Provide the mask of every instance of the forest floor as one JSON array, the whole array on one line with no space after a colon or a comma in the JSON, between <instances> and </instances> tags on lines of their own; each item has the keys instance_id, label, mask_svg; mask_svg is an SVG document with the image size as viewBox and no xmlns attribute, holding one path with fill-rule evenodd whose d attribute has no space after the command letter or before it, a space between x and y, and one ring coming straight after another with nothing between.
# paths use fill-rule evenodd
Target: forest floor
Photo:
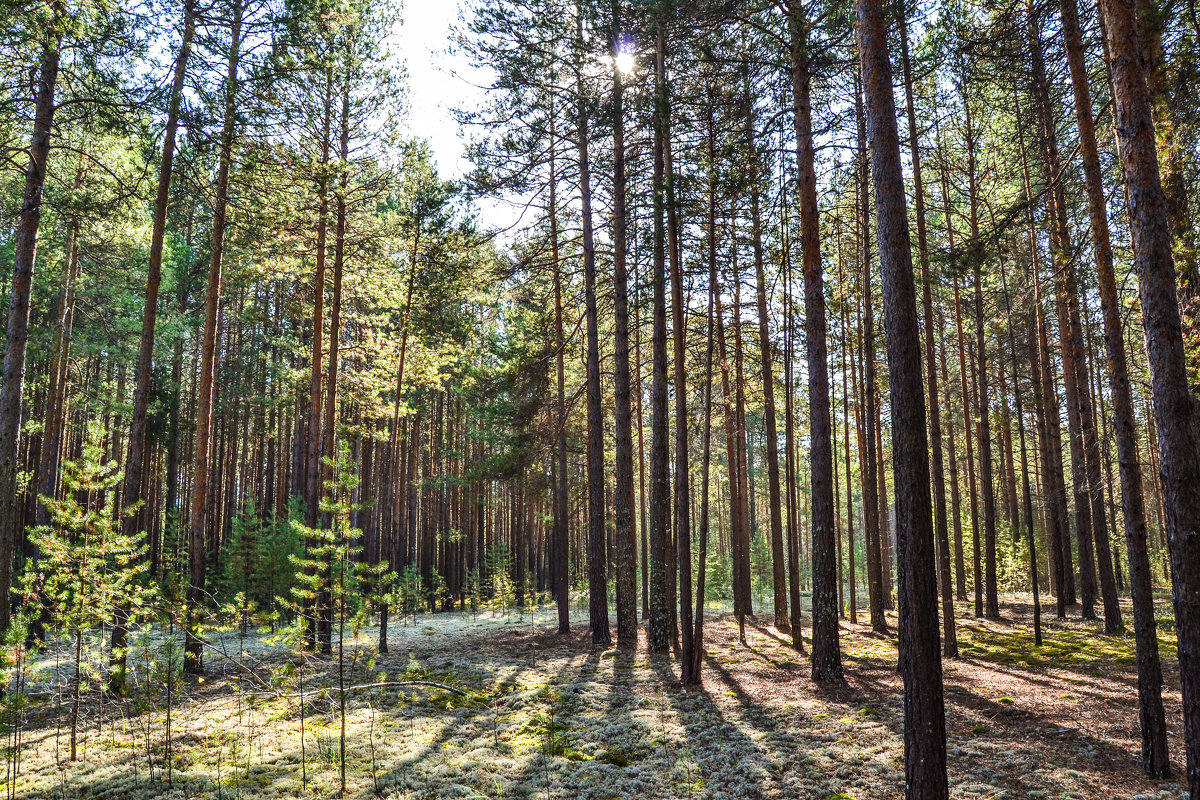
<instances>
[{"instance_id":1,"label":"forest floor","mask_svg":"<svg viewBox=\"0 0 1200 800\"><path fill-rule=\"evenodd\" d=\"M349 684L423 679L459 689L463 695L423 684L354 691L346 703L346 796L361 798L777 798L883 800L903 796L902 699L894 638L874 636L867 626L842 622L845 686L824 689L810 681L808 663L763 616L747 626L747 644L740 645L734 620L724 613L707 619L703 688L681 689L674 659L647 656L644 637L635 653L591 648L584 619L566 637L555 634L552 608L529 616L435 614L392 629L390 654L374 653L375 629L364 629L347 655ZM93 695L81 730L80 761L67 763L67 707L44 700L27 708L16 798L223 798L243 800L337 795L339 719L335 692L296 699L297 656L268 638L252 637L232 660L210 653L206 680L191 683L173 703L168 781L165 698L105 702L99 716ZM1027 599L1007 597L1000 623L972 619L966 603L959 607L961 659L946 663L945 675L951 796L957 798L1185 798L1176 781L1152 782L1141 775L1134 760L1140 748L1132 636L1105 636L1097 623L1047 620L1044 646L1035 649ZM1172 755L1178 772L1182 764L1180 699L1173 636L1163 633L1162 643ZM336 661L307 657L303 668L307 687L336 685Z\"/></svg>"}]
</instances>

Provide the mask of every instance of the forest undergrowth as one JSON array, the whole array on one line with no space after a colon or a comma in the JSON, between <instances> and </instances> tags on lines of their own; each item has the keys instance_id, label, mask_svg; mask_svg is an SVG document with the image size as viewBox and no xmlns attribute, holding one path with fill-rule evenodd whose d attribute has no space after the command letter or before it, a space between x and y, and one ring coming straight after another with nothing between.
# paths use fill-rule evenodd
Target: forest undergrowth
<instances>
[{"instance_id":1,"label":"forest undergrowth","mask_svg":"<svg viewBox=\"0 0 1200 800\"><path fill-rule=\"evenodd\" d=\"M793 798L883 800L903 795L902 691L894 638L842 620L846 684L820 687L809 679L808 665L762 611L748 623L743 646L733 616L716 612L709 623L702 686L682 688L671 659L646 654L644 631L636 652L588 647L585 624L565 636L554 633L553 608L529 614L427 614L391 631L390 653L377 653L377 629L365 628L347 645L346 796L408 798ZM66 706L51 702L60 655L52 646L31 665L16 798L275 798L336 796L339 783L339 724L336 661L297 652L266 632L232 633L210 640L209 674L180 687L168 717L162 694L138 691L138 682L154 678L132 662L130 699L97 698L81 728L78 762L66 760ZM1105 635L1097 622L1049 622L1043 647L1034 647L1029 597L1009 596L1000 621L973 619L965 603L958 608L961 658L945 662L951 796L958 798L1186 798L1175 782L1152 782L1139 771L1136 698L1126 689L1137 677L1132 636ZM1172 633L1161 633L1167 691L1164 696L1172 743L1182 744L1177 666ZM149 653L163 644L153 633L142 643Z\"/></svg>"}]
</instances>

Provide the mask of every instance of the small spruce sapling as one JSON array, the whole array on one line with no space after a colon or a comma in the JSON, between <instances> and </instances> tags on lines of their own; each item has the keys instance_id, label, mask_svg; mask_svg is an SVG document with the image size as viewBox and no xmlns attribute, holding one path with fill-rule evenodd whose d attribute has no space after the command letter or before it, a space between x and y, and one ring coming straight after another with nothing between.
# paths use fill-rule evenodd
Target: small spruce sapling
<instances>
[{"instance_id":1,"label":"small spruce sapling","mask_svg":"<svg viewBox=\"0 0 1200 800\"><path fill-rule=\"evenodd\" d=\"M71 687L70 738L70 761L77 761L77 744L81 697L92 682L103 684L100 659L90 659L86 640L115 614L119 606L128 610L130 622L140 618L152 593L143 578L148 566L145 556L144 532L128 536L121 531L120 518L131 510L114 513L113 499L123 477L113 461L105 462L100 427L91 425L79 459L64 462L62 476L64 498L41 497L53 524L30 529L30 538L41 553L34 576L25 576L41 589L36 594L47 607L52 625L69 635L73 643L73 675Z\"/></svg>"},{"instance_id":2,"label":"small spruce sapling","mask_svg":"<svg viewBox=\"0 0 1200 800\"><path fill-rule=\"evenodd\" d=\"M339 711L339 782L341 793L345 794L346 778L346 672L345 651L347 622L354 624L354 611L350 602L357 594L356 560L360 552L361 530L352 526L351 519L356 506L351 501L358 482L347 448L343 445L337 460L326 459L326 465L332 468L333 477L326 483L327 495L321 500L320 509L329 519L330 528L311 528L298 521L293 522L299 532L311 543L306 559L295 559L299 567L297 579L301 581L300 600L328 597L338 633L336 647Z\"/></svg>"}]
</instances>

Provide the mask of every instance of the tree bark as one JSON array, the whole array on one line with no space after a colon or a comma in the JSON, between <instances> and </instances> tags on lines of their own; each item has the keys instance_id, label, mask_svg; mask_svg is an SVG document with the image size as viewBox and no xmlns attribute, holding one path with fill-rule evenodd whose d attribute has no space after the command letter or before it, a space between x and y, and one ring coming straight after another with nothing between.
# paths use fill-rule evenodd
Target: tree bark
<instances>
[{"instance_id":1,"label":"tree bark","mask_svg":"<svg viewBox=\"0 0 1200 800\"><path fill-rule=\"evenodd\" d=\"M743 72L746 135L750 161L751 237L754 251L761 379L763 388L763 404L769 499L769 537L772 559L772 574L775 627L782 632L790 630L784 548L775 392L774 363L771 341L763 247L760 187L761 162L756 137L753 102L747 68Z\"/></svg>"},{"instance_id":2,"label":"tree bark","mask_svg":"<svg viewBox=\"0 0 1200 800\"><path fill-rule=\"evenodd\" d=\"M800 241L805 292L806 342L809 380L811 506L813 592L812 677L817 682L840 682L843 677L840 649L837 604L836 532L834 524L832 451L826 314L823 282L811 108L811 74L807 39L808 31L800 0L788 0L788 15L793 109L797 148L797 191L800 214Z\"/></svg>"},{"instance_id":3,"label":"tree bark","mask_svg":"<svg viewBox=\"0 0 1200 800\"><path fill-rule=\"evenodd\" d=\"M1200 464L1187 373L1166 196L1162 186L1145 67L1141 59L1132 0L1101 0L1100 7L1107 27L1116 116L1124 174L1129 194L1131 225L1153 391L1154 409L1173 583L1187 759L1187 782L1191 796L1200 797L1200 571Z\"/></svg>"},{"instance_id":4,"label":"tree bark","mask_svg":"<svg viewBox=\"0 0 1200 800\"><path fill-rule=\"evenodd\" d=\"M857 0L855 25L860 54L874 182L891 396L899 589L900 668L905 683L904 722L906 790L908 796L925 800L944 800L949 797L946 765L945 722L928 452L915 286L885 19L881 0Z\"/></svg>"},{"instance_id":5,"label":"tree bark","mask_svg":"<svg viewBox=\"0 0 1200 800\"><path fill-rule=\"evenodd\" d=\"M608 612L606 567L607 557L604 523L604 443L596 291L596 267L593 235L588 120L583 98L582 75L577 73L579 104L576 109L576 125L585 281L585 305L587 336L587 399L588 437L587 458L588 498L588 540L589 618L593 644L607 646L611 643ZM581 29L577 29L577 37L582 38ZM579 16L577 25L583 25Z\"/></svg>"},{"instance_id":6,"label":"tree bark","mask_svg":"<svg viewBox=\"0 0 1200 800\"><path fill-rule=\"evenodd\" d=\"M614 69L612 109L613 143L613 228L612 233L614 300L614 403L615 467L614 526L617 621L617 637L619 645L637 647L636 533L634 523L634 487L631 386L629 356L629 316L626 260L627 240L625 157L622 78L620 69ZM611 33L614 63L621 33L621 5L619 0L612 0L613 25Z\"/></svg>"},{"instance_id":7,"label":"tree bark","mask_svg":"<svg viewBox=\"0 0 1200 800\"><path fill-rule=\"evenodd\" d=\"M1095 619L1096 574L1095 569L1095 542L1107 536L1102 512L1097 520L1093 518L1089 482L1090 468L1088 462L1094 446L1094 424L1088 399L1076 280L1072 260L1072 247L1066 213L1066 198L1061 179L1062 171L1043 57L1037 8L1032 2L1028 6L1028 26L1031 55L1031 75L1042 160L1042 181L1048 193L1048 217L1052 259L1057 279L1055 283L1056 310L1063 366L1063 383L1066 397L1068 430L1070 440L1073 502L1079 558L1081 612L1084 619Z\"/></svg>"},{"instance_id":8,"label":"tree bark","mask_svg":"<svg viewBox=\"0 0 1200 800\"><path fill-rule=\"evenodd\" d=\"M885 633L887 628L883 605L882 552L881 544L879 482L879 454L876 446L877 390L870 232L869 191L870 180L865 125L861 93L856 93L856 114L858 125L859 190L858 201L860 232L860 278L859 285L862 302L861 330L863 339L860 354L862 362L862 377L861 396L865 401L859 427L860 463L870 619L872 628L876 633Z\"/></svg>"},{"instance_id":9,"label":"tree bark","mask_svg":"<svg viewBox=\"0 0 1200 800\"><path fill-rule=\"evenodd\" d=\"M674 600L668 592L668 556L670 545L670 484L668 446L669 430L667 414L666 265L664 119L667 109L665 67L665 33L660 29L656 34L653 165L653 216L652 293L653 322L651 407L652 421L649 539L650 561L648 647L651 652L667 652L671 642L671 606Z\"/></svg>"},{"instance_id":10,"label":"tree bark","mask_svg":"<svg viewBox=\"0 0 1200 800\"><path fill-rule=\"evenodd\" d=\"M56 3L53 24L45 33L35 86L34 117L25 180L15 234L13 278L6 332L7 338L0 392L0 504L4 508L0 518L0 598L0 633L7 632L10 624L13 561L24 518L18 477L24 384L32 291L47 164L56 105L55 100L61 53L63 7Z\"/></svg>"},{"instance_id":11,"label":"tree bark","mask_svg":"<svg viewBox=\"0 0 1200 800\"><path fill-rule=\"evenodd\" d=\"M958 650L956 633L945 484L940 406L938 387L932 287L926 221L926 212L920 150L920 134L916 119L912 69L910 59L906 17L900 24L902 66L905 91L910 153L914 188L915 215L922 286L922 303L924 330L925 373L927 388L935 530L943 622L942 638L944 658L958 658Z\"/></svg>"},{"instance_id":12,"label":"tree bark","mask_svg":"<svg viewBox=\"0 0 1200 800\"><path fill-rule=\"evenodd\" d=\"M549 208L551 257L553 262L555 315L556 363L556 396L557 426L555 447L556 475L554 494L554 529L555 553L554 578L559 634L567 634L570 629L569 568L569 551L570 547L568 493L567 442L566 432L567 416L565 393L565 344L563 320L563 299L562 292L563 274L560 250L557 208L556 132L552 113L549 166Z\"/></svg>"},{"instance_id":13,"label":"tree bark","mask_svg":"<svg viewBox=\"0 0 1200 800\"><path fill-rule=\"evenodd\" d=\"M1071 76L1081 159L1083 168L1098 281L1104 282L1106 273L1114 282L1113 298L1115 303L1115 279L1113 275L1113 260L1090 93L1076 0L1060 0L1067 59ZM1116 588L1105 513L1101 474L1101 456L1096 428L1093 420L1088 455L1088 476L1092 505L1092 516L1095 527L1096 550L1107 633L1114 633L1122 628L1120 603ZM1119 339L1115 342L1121 349L1121 361L1124 362L1123 341ZM1120 330L1119 313L1114 305L1118 335ZM1139 509L1138 514L1144 528L1144 516ZM1105 291L1101 285L1102 305ZM1088 408L1093 407L1088 394ZM1114 393L1121 391L1114 384Z\"/></svg>"},{"instance_id":14,"label":"tree bark","mask_svg":"<svg viewBox=\"0 0 1200 800\"><path fill-rule=\"evenodd\" d=\"M979 200L976 164L976 140L969 99L963 92L968 175L970 242L970 255L973 271L973 291L977 365L978 437L980 460L980 483L983 505L984 540L983 615L991 619L998 619L996 532L996 506L994 493L989 396L987 381L988 361L987 363L982 282L982 251L979 245L978 204ZM976 603L978 614L980 584L977 543L975 548L976 558Z\"/></svg>"}]
</instances>

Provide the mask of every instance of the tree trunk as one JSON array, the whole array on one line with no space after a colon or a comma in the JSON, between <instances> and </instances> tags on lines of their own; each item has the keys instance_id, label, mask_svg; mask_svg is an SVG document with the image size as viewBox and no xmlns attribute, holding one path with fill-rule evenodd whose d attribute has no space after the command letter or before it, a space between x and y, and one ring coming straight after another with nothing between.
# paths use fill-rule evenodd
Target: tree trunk
<instances>
[{"instance_id":1,"label":"tree trunk","mask_svg":"<svg viewBox=\"0 0 1200 800\"><path fill-rule=\"evenodd\" d=\"M567 441L566 433L567 417L565 394L565 349L562 288L563 274L560 250L557 208L557 187L558 177L555 158L556 134L552 118L549 166L549 217L554 280L556 353L556 390L557 424L555 451L556 465L556 477L554 495L555 589L558 617L558 633L567 634L570 628L569 567L569 547Z\"/></svg>"},{"instance_id":2,"label":"tree trunk","mask_svg":"<svg viewBox=\"0 0 1200 800\"><path fill-rule=\"evenodd\" d=\"M858 126L858 162L859 177L858 210L861 234L859 255L861 272L859 285L862 301L861 332L862 385L860 397L866 401L859 425L859 447L870 617L872 629L878 633L885 633L887 628L883 604L882 555L878 487L879 454L876 445L876 410L877 390L870 232L870 217L869 170L865 121L861 93L856 93L856 114Z\"/></svg>"},{"instance_id":3,"label":"tree trunk","mask_svg":"<svg viewBox=\"0 0 1200 800\"><path fill-rule=\"evenodd\" d=\"M856 0L856 25L871 147L891 394L899 587L900 666L905 685L904 722L906 789L907 797L940 800L949 797L946 766L945 727L928 451L921 370L921 355L911 248L883 5L880 0Z\"/></svg>"},{"instance_id":4,"label":"tree trunk","mask_svg":"<svg viewBox=\"0 0 1200 800\"><path fill-rule=\"evenodd\" d=\"M1170 767L1162 696L1162 675L1154 613L1151 569L1149 561L1141 469L1119 298L1114 269L1105 198L1076 0L1060 0L1068 61L1071 72L1094 251L1111 388L1113 419L1117 446L1125 536L1128 554L1138 661L1138 687L1142 743L1141 764L1149 776L1156 778L1169 777ZM1110 608L1110 592L1104 587L1106 628L1120 627L1119 603Z\"/></svg>"},{"instance_id":5,"label":"tree trunk","mask_svg":"<svg viewBox=\"0 0 1200 800\"><path fill-rule=\"evenodd\" d=\"M1075 111L1089 212L1098 280L1104 282L1105 274L1113 276L1113 259L1107 220L1107 208L1105 202L1085 59L1075 0L1060 0L1067 59L1072 81ZM1092 494L1092 517L1095 525L1096 549L1107 632L1114 633L1122 627L1121 610L1114 579L1108 532L1103 506L1104 500L1101 485L1101 456L1094 421L1089 442L1088 463L1089 490ZM1119 338L1116 343L1121 349L1121 361L1124 362L1123 343ZM1114 312L1119 330L1119 313L1114 305ZM1144 515L1139 509L1137 516L1142 517L1144 527ZM1121 391L1114 383L1114 393ZM1101 285L1102 305L1104 289Z\"/></svg>"},{"instance_id":6,"label":"tree trunk","mask_svg":"<svg viewBox=\"0 0 1200 800\"><path fill-rule=\"evenodd\" d=\"M576 72L576 87L578 98L575 125L581 206L583 259L585 276L585 306L587 337L587 409L588 431L587 462L588 502L588 539L589 618L593 644L607 647L611 642L608 611L606 569L607 557L604 521L604 441L597 311L596 302L596 269L592 222L592 206L587 108L584 101L582 72ZM582 50L582 17L577 13L577 41Z\"/></svg>"},{"instance_id":7,"label":"tree trunk","mask_svg":"<svg viewBox=\"0 0 1200 800\"><path fill-rule=\"evenodd\" d=\"M814 147L811 114L811 78L806 25L802 4L797 0L789 0L788 13L793 110L797 147L797 191L800 214L800 235L805 293L806 344L809 380L810 455L812 505L812 552L813 591L812 678L819 682L840 682L843 676L840 651L837 606L836 530L834 524L832 450L825 304L821 257Z\"/></svg>"},{"instance_id":8,"label":"tree trunk","mask_svg":"<svg viewBox=\"0 0 1200 800\"><path fill-rule=\"evenodd\" d=\"M698 681L692 612L690 482L686 364L687 316L684 302L683 267L679 244L679 227L674 171L671 157L669 99L665 94L669 89L668 82L664 87L664 112L661 119L664 142L664 158L671 282L675 417L674 513L675 517L675 568L669 574L677 575L680 641L681 679L686 685ZM665 79L665 32L659 32L663 42L663 62L660 66Z\"/></svg>"},{"instance_id":9,"label":"tree trunk","mask_svg":"<svg viewBox=\"0 0 1200 800\"><path fill-rule=\"evenodd\" d=\"M334 200L335 232L328 355L326 368L322 451L324 456L320 468L322 495L326 490L326 486L334 477L334 463L340 456L336 439L336 430L338 419L338 401L337 390L342 322L343 282L346 242L346 200L348 173L350 106L349 89L350 75L341 75L341 105L339 117L338 185ZM322 653L331 654L334 622L334 603L331 593L318 599L319 615L317 629L318 646ZM327 571L326 586L334 586L331 564ZM332 520L326 515L325 519L332 525Z\"/></svg>"},{"instance_id":10,"label":"tree trunk","mask_svg":"<svg viewBox=\"0 0 1200 800\"><path fill-rule=\"evenodd\" d=\"M0 519L0 599L0 634L9 629L13 561L18 541L22 534L23 512L17 479L26 357L34 270L42 208L43 193L55 108L55 96L60 62L61 26L57 24L46 32L36 82L33 126L25 181L15 235L13 279L7 323L7 338L0 395L0 504L4 505ZM55 22L59 22L64 11L56 9Z\"/></svg>"},{"instance_id":11,"label":"tree trunk","mask_svg":"<svg viewBox=\"0 0 1200 800\"><path fill-rule=\"evenodd\" d=\"M637 623L636 536L634 521L634 486L631 388L629 356L629 316L626 259L627 241L625 157L622 78L620 70L615 68L612 107L613 143L613 229L612 233L614 300L614 401L615 469L614 524L617 619L617 637L619 645L636 647L638 634ZM620 0L612 0L613 25L612 38L614 64L622 28Z\"/></svg>"},{"instance_id":12,"label":"tree trunk","mask_svg":"<svg viewBox=\"0 0 1200 800\"><path fill-rule=\"evenodd\" d=\"M934 514L940 589L942 598L943 654L945 658L958 658L958 652L951 577L951 565L943 457L943 451L935 347L932 285L925 215L926 211L921 167L920 132L917 126L907 28L907 17L900 24L902 66L905 91L910 153L914 187L915 214L921 275L924 334L925 373L927 388Z\"/></svg>"},{"instance_id":13,"label":"tree trunk","mask_svg":"<svg viewBox=\"0 0 1200 800\"><path fill-rule=\"evenodd\" d=\"M1067 217L1065 192L1061 180L1061 165L1051 111L1051 101L1042 53L1040 26L1036 6L1030 3L1028 7L1028 26L1031 55L1031 74L1042 161L1042 179L1049 199L1048 216L1052 260L1056 277L1055 297L1063 364L1063 383L1066 396L1068 429L1070 440L1073 502L1079 557L1081 613L1084 619L1093 619L1096 589L1095 558L1093 531L1100 537L1104 524L1103 514L1093 520L1089 482L1089 457L1094 438L1094 427L1087 395L1081 328L1079 321L1078 298Z\"/></svg>"},{"instance_id":14,"label":"tree trunk","mask_svg":"<svg viewBox=\"0 0 1200 800\"><path fill-rule=\"evenodd\" d=\"M326 275L326 245L329 207L327 170L330 157L330 136L332 124L332 70L326 72L317 185L318 197L318 212L315 249L315 268L313 280L313 302L312 335L307 436L305 460L305 523L309 528L317 527L321 487L321 459L324 440L322 428L322 384L325 289ZM310 646L317 646L322 597L310 602L310 610L305 639Z\"/></svg>"},{"instance_id":15,"label":"tree trunk","mask_svg":"<svg viewBox=\"0 0 1200 800\"><path fill-rule=\"evenodd\" d=\"M746 135L750 161L751 203L751 237L754 250L761 378L762 382L769 499L769 536L772 558L772 574L775 627L782 632L790 630L784 549L774 374L764 261L760 195L761 165L756 137L753 101L747 67L743 73Z\"/></svg>"},{"instance_id":16,"label":"tree trunk","mask_svg":"<svg viewBox=\"0 0 1200 800\"><path fill-rule=\"evenodd\" d=\"M977 366L978 436L980 459L980 486L982 491L984 534L983 615L991 619L999 619L997 589L996 520L991 440L990 405L987 377L988 366L986 350L982 280L982 251L979 245L978 205L979 201L976 164L976 140L969 100L964 93L963 100L965 114L969 204L970 248L973 270L973 292ZM976 571L977 614L979 604L978 543L975 548L977 558Z\"/></svg>"},{"instance_id":17,"label":"tree trunk","mask_svg":"<svg viewBox=\"0 0 1200 800\"><path fill-rule=\"evenodd\" d=\"M1200 797L1200 577L1200 464L1188 384L1166 197L1162 185L1144 65L1140 57L1132 0L1101 0L1100 5L1107 27L1116 114L1123 168L1129 195L1132 232L1153 391L1154 408L1173 582L1187 758L1187 784L1192 797Z\"/></svg>"},{"instance_id":18,"label":"tree trunk","mask_svg":"<svg viewBox=\"0 0 1200 800\"><path fill-rule=\"evenodd\" d=\"M650 608L648 631L648 647L651 652L667 652L671 642L671 609L674 599L668 592L668 556L670 545L670 481L668 447L669 429L667 410L666 262L664 120L667 110L665 66L665 33L660 29L656 35L655 66L653 169L653 229L652 280L653 336L651 406L652 421L651 474L649 498Z\"/></svg>"}]
</instances>

